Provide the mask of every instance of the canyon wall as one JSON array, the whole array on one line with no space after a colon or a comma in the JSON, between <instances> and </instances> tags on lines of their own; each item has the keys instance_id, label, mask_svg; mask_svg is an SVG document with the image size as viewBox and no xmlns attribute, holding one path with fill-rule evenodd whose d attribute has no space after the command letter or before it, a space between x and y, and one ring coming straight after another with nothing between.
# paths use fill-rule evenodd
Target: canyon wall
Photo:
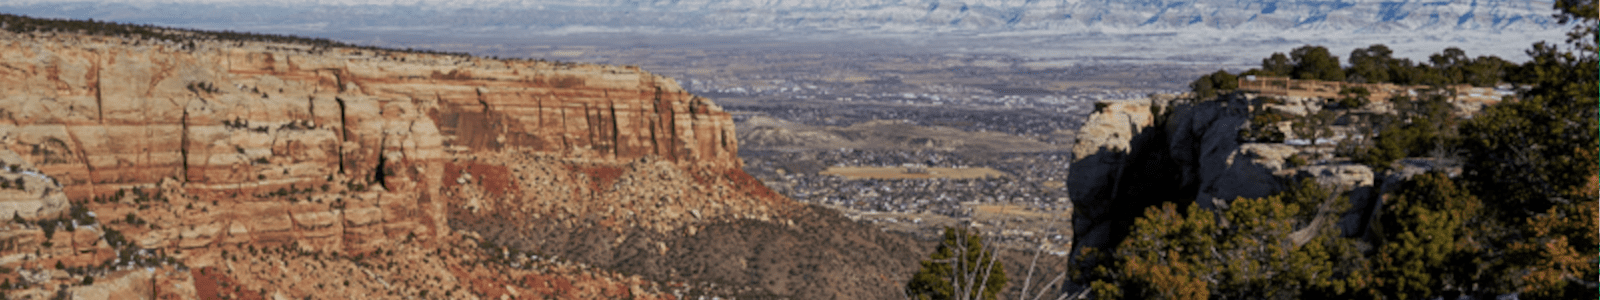
<instances>
[{"instance_id":1,"label":"canyon wall","mask_svg":"<svg viewBox=\"0 0 1600 300\"><path fill-rule=\"evenodd\" d=\"M561 298L676 297L669 294L735 294L761 297L880 298L890 296L921 255L916 243L856 224L825 209L805 207L774 193L742 171L730 115L709 100L687 93L672 80L631 67L497 59L307 44L205 39L176 40L53 32L0 33L0 193L0 212L15 216L0 228L0 266L20 272L0 275L19 289L13 295L176 295L184 297L288 297L340 295L369 298L453 295L470 298L530 295ZM759 246L777 242L812 246L780 249ZM95 277L112 286L80 284ZM796 276L833 279L796 282ZM178 290L158 288L176 281Z\"/></svg>"},{"instance_id":2,"label":"canyon wall","mask_svg":"<svg viewBox=\"0 0 1600 300\"><path fill-rule=\"evenodd\" d=\"M249 197L281 189L338 186L376 191L364 195L384 204L371 207L345 207L345 212L377 209L388 227L426 227L417 234L442 230L444 214L439 188L459 174L445 174L450 158L512 149L595 162L615 162L650 156L687 169L739 169L730 116L708 100L687 94L671 80L630 67L491 60L477 58L272 44L203 42L198 45L63 35L50 43L13 35L0 42L0 113L8 122L0 127L4 148L60 183L68 199L107 196L121 189L151 186L163 180L174 180L189 194L231 198L259 208L224 217L245 223L274 209L294 210L290 202ZM327 223L367 224L334 211Z\"/></svg>"},{"instance_id":3,"label":"canyon wall","mask_svg":"<svg viewBox=\"0 0 1600 300\"><path fill-rule=\"evenodd\" d=\"M415 177L406 167L420 167L447 154L510 148L603 160L623 160L652 155L678 163L737 166L730 118L709 100L687 94L671 80L630 67L492 60L478 58L265 44L233 47L203 43L198 48L152 42L142 44L114 38L82 37L47 43L13 38L0 43L0 81L0 107L4 107L6 146L69 186L68 193L76 197L174 177L189 185L216 190L237 189L238 185L271 186L312 182L332 173L384 179L380 167L399 174L396 183Z\"/></svg>"}]
</instances>

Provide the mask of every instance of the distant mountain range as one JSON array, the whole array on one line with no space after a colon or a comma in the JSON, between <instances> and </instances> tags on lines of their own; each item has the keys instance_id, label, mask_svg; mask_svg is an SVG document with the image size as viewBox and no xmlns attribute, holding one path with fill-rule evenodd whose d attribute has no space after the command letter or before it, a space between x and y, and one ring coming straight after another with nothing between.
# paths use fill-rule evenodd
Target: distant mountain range
<instances>
[{"instance_id":1,"label":"distant mountain range","mask_svg":"<svg viewBox=\"0 0 1600 300\"><path fill-rule=\"evenodd\" d=\"M1306 44L1323 45L1339 53L1374 44L1387 44L1397 56L1422 59L1447 47L1459 47L1474 55L1494 55L1513 60L1525 59L1524 51L1535 41L1564 41L1568 26L1559 25L1549 0L1349 1L1202 0L1194 1L1042 0L517 0L444 1L440 0L296 0L274 1L211 0L109 0L102 2L58 2L38 0L0 1L0 12L55 18L93 19L214 30L228 30L321 37L357 44L404 48L418 48L512 57L541 56L540 45L616 47L742 47L746 49L789 49L904 52L909 51L1002 53L1061 63L1094 62L1155 62L1196 63L1235 68L1258 64L1259 58ZM565 57L582 61L614 63L637 63L606 58Z\"/></svg>"},{"instance_id":2,"label":"distant mountain range","mask_svg":"<svg viewBox=\"0 0 1600 300\"><path fill-rule=\"evenodd\" d=\"M507 30L706 33L769 30L805 32L896 33L986 33L1022 31L1127 33L1198 29L1255 32L1302 31L1368 33L1387 33L1421 31L1480 31L1494 33L1549 31L1558 27L1549 1L1495 0L1423 1L1307 1L1245 0L1155 1L1075 0L986 0L964 1L913 0L663 0L399 1L311 1L270 4L254 1L127 1L106 3L26 1L0 2L0 11L47 17L88 17L119 21L205 27L284 27L304 29L495 31Z\"/></svg>"}]
</instances>

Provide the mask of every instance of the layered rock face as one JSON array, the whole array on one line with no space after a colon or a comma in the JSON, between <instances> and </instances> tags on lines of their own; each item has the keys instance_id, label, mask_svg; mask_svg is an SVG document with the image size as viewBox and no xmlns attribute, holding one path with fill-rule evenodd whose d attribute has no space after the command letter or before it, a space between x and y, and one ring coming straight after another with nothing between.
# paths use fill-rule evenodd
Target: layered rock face
<instances>
[{"instance_id":1,"label":"layered rock face","mask_svg":"<svg viewBox=\"0 0 1600 300\"><path fill-rule=\"evenodd\" d=\"M560 298L671 297L658 280L721 280L686 268L741 269L754 257L777 258L796 253L753 250L747 257L703 257L704 241L735 238L752 226L766 231L733 244L762 244L769 240L814 239L814 230L846 230L860 237L828 242L822 269L854 277L804 284L770 280L764 271L733 279L761 290L744 294L798 297L873 298L888 295L915 265L916 249L911 243L800 205L773 193L741 171L731 118L711 101L686 93L671 80L630 67L584 65L244 41L172 41L52 33L0 34L0 161L8 164L0 179L26 182L21 190L0 189L0 210L21 218L0 230L0 266L24 271L6 277L30 295L50 295L60 285L97 277L106 284L70 289L70 293L164 295L297 298L308 295L344 295L352 297L556 297ZM648 252L651 265L629 269L624 256ZM571 263L622 269L651 278L584 269ZM534 253L593 253L553 261ZM180 290L148 289L157 282L179 282ZM59 261L71 272L53 274L48 268Z\"/></svg>"},{"instance_id":2,"label":"layered rock face","mask_svg":"<svg viewBox=\"0 0 1600 300\"><path fill-rule=\"evenodd\" d=\"M0 43L0 60L9 67L0 73L0 105L11 124L0 129L8 148L62 184L68 197L79 198L111 194L119 189L152 185L164 179L176 180L187 193L240 198L284 188L307 188L331 185L374 188L373 198L393 197L382 210L385 223L410 222L427 225L420 234L442 230L442 204L437 195L445 180L446 158L512 149L596 162L616 162L651 156L683 168L738 169L732 124L727 114L708 100L689 95L670 80L634 68L513 61L262 44L233 47L203 43L197 48L159 44L127 44L122 39L68 36L48 43L14 36ZM367 223L335 215L327 223ZM241 214L247 220L258 214Z\"/></svg>"},{"instance_id":3,"label":"layered rock face","mask_svg":"<svg viewBox=\"0 0 1600 300\"><path fill-rule=\"evenodd\" d=\"M68 201L60 183L46 175L37 171L30 162L15 153L10 151L0 150L0 216L11 216L15 218L24 218L33 219L56 215L61 213L68 208Z\"/></svg>"},{"instance_id":4,"label":"layered rock face","mask_svg":"<svg viewBox=\"0 0 1600 300\"><path fill-rule=\"evenodd\" d=\"M173 45L126 45L125 40L84 37L49 44L14 38L4 42L2 57L8 67L0 76L8 84L0 88L11 128L5 128L8 146L65 183L74 197L173 177L191 185L226 191L224 185L248 183L259 187L312 182L328 174L339 173L402 182L428 182L407 169L443 158L446 154L511 148L604 160L622 160L655 155L674 162L737 167L730 118L710 101L687 94L671 80L628 67L489 60L459 57L286 46L226 47L205 44L196 50Z\"/></svg>"}]
</instances>

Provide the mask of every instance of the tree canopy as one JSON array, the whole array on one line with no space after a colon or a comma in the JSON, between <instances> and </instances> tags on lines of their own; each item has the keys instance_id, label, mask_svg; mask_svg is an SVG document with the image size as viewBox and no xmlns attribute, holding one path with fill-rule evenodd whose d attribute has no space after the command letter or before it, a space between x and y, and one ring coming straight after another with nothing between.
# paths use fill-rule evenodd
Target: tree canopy
<instances>
[{"instance_id":1,"label":"tree canopy","mask_svg":"<svg viewBox=\"0 0 1600 300\"><path fill-rule=\"evenodd\" d=\"M1112 263L1094 268L1091 287L1098 296L1113 299L1296 299L1326 297L1349 297L1363 290L1369 277L1363 271L1365 265L1353 241L1339 237L1340 231L1330 223L1309 222L1323 202L1328 201L1330 205L1345 204L1342 197L1329 197L1331 192L1310 181L1304 181L1293 190L1263 198L1242 198L1232 201L1228 210L1217 213L1190 204L1185 210L1170 202L1148 209L1135 222L1133 233L1113 253ZM1298 245L1293 237L1295 230L1314 228L1315 238Z\"/></svg>"},{"instance_id":2,"label":"tree canopy","mask_svg":"<svg viewBox=\"0 0 1600 300\"><path fill-rule=\"evenodd\" d=\"M1365 48L1357 48L1351 51L1348 67L1342 67L1338 57L1332 55L1326 47L1307 45L1293 49L1287 56L1282 53L1276 53L1264 59L1260 68L1244 71L1240 75L1284 76L1302 80L1344 81L1359 83L1390 83L1400 85L1418 85L1441 86L1464 84L1482 87L1492 87L1503 82L1507 75L1516 65L1497 57L1489 56L1469 57L1462 49L1451 47L1431 55L1427 61L1416 63L1409 59L1393 57L1393 51L1385 45L1375 44ZM1192 83L1191 87L1200 90Z\"/></svg>"},{"instance_id":3,"label":"tree canopy","mask_svg":"<svg viewBox=\"0 0 1600 300\"><path fill-rule=\"evenodd\" d=\"M1261 70L1265 75L1276 76L1289 76L1295 70L1295 63L1282 53L1274 53L1267 58L1263 59Z\"/></svg>"},{"instance_id":4,"label":"tree canopy","mask_svg":"<svg viewBox=\"0 0 1600 300\"><path fill-rule=\"evenodd\" d=\"M1327 48L1320 46L1305 45L1290 52L1290 56L1294 66L1291 73L1291 77L1297 79L1309 79L1331 81L1345 81L1345 71L1340 65L1339 58L1331 54Z\"/></svg>"},{"instance_id":5,"label":"tree canopy","mask_svg":"<svg viewBox=\"0 0 1600 300\"><path fill-rule=\"evenodd\" d=\"M1224 70L1217 70L1216 72L1202 76L1191 83L1190 86L1196 97L1202 99L1214 97L1223 92L1230 91L1238 89L1238 77Z\"/></svg>"}]
</instances>

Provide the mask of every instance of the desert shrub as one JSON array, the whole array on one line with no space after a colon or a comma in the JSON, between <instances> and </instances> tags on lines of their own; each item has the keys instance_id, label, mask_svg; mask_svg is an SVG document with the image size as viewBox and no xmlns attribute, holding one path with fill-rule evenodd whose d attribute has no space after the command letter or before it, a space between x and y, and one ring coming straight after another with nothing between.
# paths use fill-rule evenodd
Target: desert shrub
<instances>
[{"instance_id":1,"label":"desert shrub","mask_svg":"<svg viewBox=\"0 0 1600 300\"><path fill-rule=\"evenodd\" d=\"M1413 141L1417 139L1416 132L1400 126L1392 126L1383 130L1375 139L1373 146L1365 150L1355 157L1355 161L1371 167L1375 171L1391 170L1394 162L1406 156Z\"/></svg>"},{"instance_id":2,"label":"desert shrub","mask_svg":"<svg viewBox=\"0 0 1600 300\"><path fill-rule=\"evenodd\" d=\"M1191 90L1194 94L1196 99L1207 99L1216 97L1217 95L1238 89L1238 77L1224 70L1217 71L1200 77L1190 83Z\"/></svg>"},{"instance_id":3,"label":"desert shrub","mask_svg":"<svg viewBox=\"0 0 1600 300\"><path fill-rule=\"evenodd\" d=\"M1359 108L1370 103L1370 93L1366 88L1360 87L1348 87L1343 89L1339 92L1340 98L1337 102L1340 107L1343 108L1350 109Z\"/></svg>"},{"instance_id":4,"label":"desert shrub","mask_svg":"<svg viewBox=\"0 0 1600 300\"><path fill-rule=\"evenodd\" d=\"M1309 163L1308 161L1297 154L1294 154L1287 158L1286 161L1291 168L1296 168L1308 165Z\"/></svg>"},{"instance_id":5,"label":"desert shrub","mask_svg":"<svg viewBox=\"0 0 1600 300\"><path fill-rule=\"evenodd\" d=\"M79 225L91 225L97 223L97 219L93 216L91 216L88 208L82 203L75 203L70 206L69 211L70 211L69 216L74 220L76 220Z\"/></svg>"},{"instance_id":6,"label":"desert shrub","mask_svg":"<svg viewBox=\"0 0 1600 300\"><path fill-rule=\"evenodd\" d=\"M102 234L102 238L106 241L109 246L114 247L119 247L128 244L126 239L121 232L108 227L103 229L104 233Z\"/></svg>"},{"instance_id":7,"label":"desert shrub","mask_svg":"<svg viewBox=\"0 0 1600 300\"><path fill-rule=\"evenodd\" d=\"M1402 298L1425 299L1444 296L1443 292L1473 285L1478 269L1474 260L1480 250L1477 243L1471 242L1477 234L1471 225L1477 223L1483 205L1479 200L1441 173L1429 173L1414 177L1406 182L1385 200L1384 213L1380 215L1375 231L1381 236L1382 243L1375 258L1374 272L1378 279L1376 286L1381 294L1398 296Z\"/></svg>"},{"instance_id":8,"label":"desert shrub","mask_svg":"<svg viewBox=\"0 0 1600 300\"><path fill-rule=\"evenodd\" d=\"M1370 102L1363 98L1351 97L1342 97L1336 102L1341 108L1352 109L1359 108L1366 105L1370 103Z\"/></svg>"},{"instance_id":9,"label":"desert shrub","mask_svg":"<svg viewBox=\"0 0 1600 300\"><path fill-rule=\"evenodd\" d=\"M42 219L36 222L38 226L40 226L43 231L46 240L52 239L59 221L52 219Z\"/></svg>"},{"instance_id":10,"label":"desert shrub","mask_svg":"<svg viewBox=\"0 0 1600 300\"><path fill-rule=\"evenodd\" d=\"M1239 136L1239 140L1247 142L1259 142L1280 143L1284 141L1287 136L1278 128L1277 124L1285 120L1289 115L1280 112L1270 111L1263 109L1257 109L1251 119L1249 128L1240 131Z\"/></svg>"}]
</instances>

